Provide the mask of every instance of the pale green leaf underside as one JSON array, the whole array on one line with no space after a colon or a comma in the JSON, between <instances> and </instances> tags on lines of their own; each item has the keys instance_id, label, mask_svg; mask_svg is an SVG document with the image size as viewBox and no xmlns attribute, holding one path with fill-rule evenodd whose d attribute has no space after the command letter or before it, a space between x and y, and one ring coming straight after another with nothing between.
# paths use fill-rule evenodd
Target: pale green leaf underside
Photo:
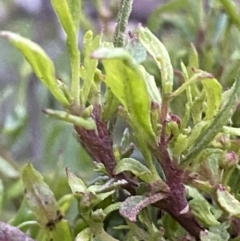
<instances>
[{"instance_id":1,"label":"pale green leaf underside","mask_svg":"<svg viewBox=\"0 0 240 241\"><path fill-rule=\"evenodd\" d=\"M114 173L117 174L118 174L125 171L129 171L143 180L147 182L150 182L152 179L152 175L149 169L141 163L138 161L132 158L123 158L118 162L116 168L115 166Z\"/></svg>"},{"instance_id":2,"label":"pale green leaf underside","mask_svg":"<svg viewBox=\"0 0 240 241\"><path fill-rule=\"evenodd\" d=\"M223 209L232 216L236 216L240 217L240 202L233 196L227 191L225 187L219 186L216 192L216 196L219 204L222 208Z\"/></svg>"},{"instance_id":3,"label":"pale green leaf underside","mask_svg":"<svg viewBox=\"0 0 240 241\"><path fill-rule=\"evenodd\" d=\"M139 27L138 30L138 38L140 42L147 50L154 59L157 65L161 72L162 82L163 92L164 94L168 94L172 92L173 84L173 69L168 52L165 47L160 41L149 29L141 27Z\"/></svg>"}]
</instances>

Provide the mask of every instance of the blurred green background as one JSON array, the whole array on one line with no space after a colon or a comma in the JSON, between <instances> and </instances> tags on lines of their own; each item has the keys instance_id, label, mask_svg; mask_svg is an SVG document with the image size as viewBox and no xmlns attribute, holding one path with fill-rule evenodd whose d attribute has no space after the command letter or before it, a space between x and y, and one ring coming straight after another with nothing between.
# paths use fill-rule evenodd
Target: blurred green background
<instances>
[{"instance_id":1,"label":"blurred green background","mask_svg":"<svg viewBox=\"0 0 240 241\"><path fill-rule=\"evenodd\" d=\"M58 199L69 191L66 180L64 167L68 167L73 170L75 174L81 177L88 182L94 177L93 164L88 156L77 141L72 126L54 119L48 118L42 113L42 109L47 108L57 109L61 108L43 85L37 80L30 67L18 51L5 41L0 38L0 220L8 221L19 207L22 199L23 191L20 179L21 167L25 162L32 162L36 168L42 172ZM134 30L139 22L147 26L161 39L169 52L175 72L175 82L176 88L183 82L179 71L181 59L187 65L192 42L199 54L199 67L204 70L213 73L226 90L231 85L239 68L240 54L240 27L225 10L219 0L177 0L173 1L147 0L135 0L128 30ZM35 41L43 48L55 63L57 77L66 83L70 82L70 70L68 57L65 44L65 36L51 7L50 1L40 0L0 0L0 30L8 30L18 33ZM117 12L118 0L84 0L83 4L82 27L80 31L80 40L79 45L81 49L82 37L87 30L92 29L96 34L103 30L105 40L111 40L115 25ZM144 63L150 73L154 74L159 85L161 80L159 72L150 58ZM181 95L173 104L172 109L181 116L184 109L184 99ZM238 110L233 119L234 126L240 126ZM239 1L232 1L239 14ZM119 128L116 133L121 133L123 128Z\"/></svg>"}]
</instances>

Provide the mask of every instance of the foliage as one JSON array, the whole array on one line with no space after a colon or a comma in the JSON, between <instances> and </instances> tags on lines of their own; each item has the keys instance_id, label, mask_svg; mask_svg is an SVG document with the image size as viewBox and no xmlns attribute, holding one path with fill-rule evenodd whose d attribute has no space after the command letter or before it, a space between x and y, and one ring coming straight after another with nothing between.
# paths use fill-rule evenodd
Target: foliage
<instances>
[{"instance_id":1,"label":"foliage","mask_svg":"<svg viewBox=\"0 0 240 241\"><path fill-rule=\"evenodd\" d=\"M0 150L1 171L12 184L5 187L4 178L0 183L0 204L20 196L25 188L25 193L18 212L8 223L0 223L0 240L13 240L15 236L21 236L23 240L93 240L112 241L123 240L132 241L148 240L155 241L180 240L219 241L240 239L240 232L239 159L239 142L237 138L240 134L237 122L231 119L236 112L240 97L240 73L237 72L238 64L232 51L239 44L233 36L238 30L240 20L231 0L212 1L208 11L204 9L204 1L173 0L155 10L149 20L149 29L139 25L134 31L129 33L129 39L125 42L124 36L133 1L121 0L113 42L105 42L102 35L95 36L91 30L86 32L83 39L82 61L80 66L80 51L78 47L81 4L81 0L52 0L51 3L66 34L66 43L69 55L71 70L71 81L56 79L53 61L39 45L28 39L10 31L0 31L0 37L8 41L19 50L29 63L36 75L62 106L62 110L45 109L44 113L48 116L71 124L81 146L88 154L94 164L89 164L89 169L96 172L96 178L89 183L66 167L66 179L70 189L65 184L61 168L57 168L52 177L45 181L42 175L30 163L19 169L5 152ZM165 44L164 37L162 42L152 33L157 30L155 21L160 13L162 17L158 19L163 27L165 21L171 24L170 36L178 33L183 49L174 53L168 50L177 40ZM124 120L126 128L119 143L114 141L114 130L117 118ZM224 46L222 51L216 49L217 45ZM186 13L178 13L183 9L187 9ZM223 7L227 13L220 11ZM234 84L231 77L235 76ZM136 158L135 151L139 153ZM33 238L28 238L25 233Z\"/></svg>"}]
</instances>

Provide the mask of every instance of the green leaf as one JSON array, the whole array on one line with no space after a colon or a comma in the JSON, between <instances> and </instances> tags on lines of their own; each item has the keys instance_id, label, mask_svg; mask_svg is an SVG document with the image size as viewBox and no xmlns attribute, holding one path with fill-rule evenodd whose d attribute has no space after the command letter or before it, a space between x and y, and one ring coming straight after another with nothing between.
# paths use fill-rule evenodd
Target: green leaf
<instances>
[{"instance_id":1,"label":"green leaf","mask_svg":"<svg viewBox=\"0 0 240 241\"><path fill-rule=\"evenodd\" d=\"M132 196L127 198L121 205L119 210L121 215L126 218L130 221L132 222L136 222L138 213L144 208L156 202L165 198L166 198L166 194L162 193L157 193L150 196L151 197L143 196Z\"/></svg>"},{"instance_id":2,"label":"green leaf","mask_svg":"<svg viewBox=\"0 0 240 241\"><path fill-rule=\"evenodd\" d=\"M202 121L195 125L188 138L188 147L193 148L195 144L196 143L198 142L196 140L198 139L202 132L204 132L210 124L210 122L208 121L202 120L204 121Z\"/></svg>"},{"instance_id":3,"label":"green leaf","mask_svg":"<svg viewBox=\"0 0 240 241\"><path fill-rule=\"evenodd\" d=\"M51 0L54 9L67 35L68 41L68 46L70 47L70 51L72 51L75 47L75 43L74 42L76 41L79 27L80 16L81 8L81 0L64 0L60 1L56 0Z\"/></svg>"},{"instance_id":4,"label":"green leaf","mask_svg":"<svg viewBox=\"0 0 240 241\"><path fill-rule=\"evenodd\" d=\"M144 71L145 73L145 77L148 90L149 94L151 98L151 100L152 100L158 103L160 107L162 100L159 88L157 86L155 81L154 76L151 75L146 72L148 71Z\"/></svg>"},{"instance_id":5,"label":"green leaf","mask_svg":"<svg viewBox=\"0 0 240 241\"><path fill-rule=\"evenodd\" d=\"M81 8L81 0L51 0L54 9L67 35L67 44L71 62L72 80L72 86L71 90L72 96L75 101L79 102L79 84L80 62L80 52L78 48L78 35L80 18Z\"/></svg>"},{"instance_id":6,"label":"green leaf","mask_svg":"<svg viewBox=\"0 0 240 241\"><path fill-rule=\"evenodd\" d=\"M214 241L212 240L217 241L223 241L223 240L220 235L219 235L215 233L210 232L206 230L202 231L201 230L200 237L201 241Z\"/></svg>"},{"instance_id":7,"label":"green leaf","mask_svg":"<svg viewBox=\"0 0 240 241\"><path fill-rule=\"evenodd\" d=\"M105 100L103 106L102 119L105 121L110 120L117 112L118 108L120 104L119 99L114 95L110 89L111 88L107 88L105 95Z\"/></svg>"},{"instance_id":8,"label":"green leaf","mask_svg":"<svg viewBox=\"0 0 240 241\"><path fill-rule=\"evenodd\" d=\"M194 215L203 223L205 227L209 227L218 225L220 224L216 219L212 213L211 211L211 207L209 203L205 200L194 199L190 201L189 204Z\"/></svg>"},{"instance_id":9,"label":"green leaf","mask_svg":"<svg viewBox=\"0 0 240 241\"><path fill-rule=\"evenodd\" d=\"M86 73L84 78L82 75L82 77L84 81L83 85L81 89L81 99L83 104L87 103L86 102L91 88L94 83L94 78L95 72L97 68L98 62L99 61L95 59L91 59L90 56L94 50L95 50L100 47L101 41L101 37L100 35L96 36L93 40L93 33L92 31L88 31L84 36L84 66L86 70Z\"/></svg>"},{"instance_id":10,"label":"green leaf","mask_svg":"<svg viewBox=\"0 0 240 241\"><path fill-rule=\"evenodd\" d=\"M240 136L240 128L225 126L223 126L223 131L226 135L227 134L234 136Z\"/></svg>"},{"instance_id":11,"label":"green leaf","mask_svg":"<svg viewBox=\"0 0 240 241\"><path fill-rule=\"evenodd\" d=\"M105 82L110 89L123 105L129 114L134 125L137 130L143 133L146 133L148 139L153 140L155 139L155 135L152 128L151 124L150 115L150 98L148 92L147 86L143 75L140 66L136 65L130 54L123 49L119 48L112 49L110 48L101 48L94 52L92 55L93 58L103 59L103 63L106 73Z\"/></svg>"},{"instance_id":12,"label":"green leaf","mask_svg":"<svg viewBox=\"0 0 240 241\"><path fill-rule=\"evenodd\" d=\"M187 147L188 145L188 140L187 135L185 135L181 133L180 133L176 139L176 140L174 144L173 151L172 149L173 155L174 157L178 158Z\"/></svg>"},{"instance_id":13,"label":"green leaf","mask_svg":"<svg viewBox=\"0 0 240 241\"><path fill-rule=\"evenodd\" d=\"M144 46L154 59L158 67L161 72L162 82L163 94L168 94L172 92L173 84L173 67L172 67L169 55L165 47L156 36L154 36L149 29L141 27L139 27L138 30L138 38L141 44Z\"/></svg>"},{"instance_id":14,"label":"green leaf","mask_svg":"<svg viewBox=\"0 0 240 241\"><path fill-rule=\"evenodd\" d=\"M239 102L240 96L240 73L238 73L237 79L232 87L225 98L223 97L221 105L220 110L216 116L211 122L209 126L200 134L195 143L196 143L190 151L182 162L181 165L185 165L188 163L198 154L205 148L206 148L216 135L219 131L220 132L223 127L228 121L229 119L233 114Z\"/></svg>"},{"instance_id":15,"label":"green leaf","mask_svg":"<svg viewBox=\"0 0 240 241\"><path fill-rule=\"evenodd\" d=\"M224 211L228 213L229 215L234 216L240 217L240 203L235 197L230 194L224 186L220 185L219 185L216 191L216 195L218 203Z\"/></svg>"},{"instance_id":16,"label":"green leaf","mask_svg":"<svg viewBox=\"0 0 240 241\"><path fill-rule=\"evenodd\" d=\"M191 42L191 48L189 52L189 62L188 66L191 68L199 68L199 59L197 51L194 45Z\"/></svg>"},{"instance_id":17,"label":"green leaf","mask_svg":"<svg viewBox=\"0 0 240 241\"><path fill-rule=\"evenodd\" d=\"M27 164L23 169L22 174L22 178L26 191L26 196L28 204L31 209L35 215L41 227L49 229L53 228L62 218L62 215L54 196L54 195L48 186L43 180L43 178L40 173L35 170L31 164Z\"/></svg>"},{"instance_id":18,"label":"green leaf","mask_svg":"<svg viewBox=\"0 0 240 241\"><path fill-rule=\"evenodd\" d=\"M71 189L73 194L79 193L80 194L84 194L86 190L86 188L87 188L82 180L74 175L70 170L70 169L67 168L66 170L68 181L68 183Z\"/></svg>"},{"instance_id":19,"label":"green leaf","mask_svg":"<svg viewBox=\"0 0 240 241\"><path fill-rule=\"evenodd\" d=\"M67 122L74 124L74 125L82 127L88 130L92 130L96 129L96 125L95 121L91 118L84 119L84 118L78 116L72 115L64 111L60 111L49 109L43 109L44 113L51 117L53 117L64 121Z\"/></svg>"},{"instance_id":20,"label":"green leaf","mask_svg":"<svg viewBox=\"0 0 240 241\"><path fill-rule=\"evenodd\" d=\"M90 228L86 228L80 232L75 239L75 241L92 241L93 235Z\"/></svg>"},{"instance_id":21,"label":"green leaf","mask_svg":"<svg viewBox=\"0 0 240 241\"><path fill-rule=\"evenodd\" d=\"M58 101L66 107L70 105L69 100L67 100L63 93L60 89L57 83L55 76L55 71L53 63L41 47L35 43L30 40L12 32L11 32L4 31L0 32L0 37L2 37L6 39L14 45L24 56L30 64L38 78L40 79L51 92Z\"/></svg>"},{"instance_id":22,"label":"green leaf","mask_svg":"<svg viewBox=\"0 0 240 241\"><path fill-rule=\"evenodd\" d=\"M57 240L72 241L73 239L71 229L67 220L62 220L56 224L52 230L50 230L50 236L51 240Z\"/></svg>"},{"instance_id":23,"label":"green leaf","mask_svg":"<svg viewBox=\"0 0 240 241\"><path fill-rule=\"evenodd\" d=\"M229 227L231 223L231 221L229 221L231 220L225 221L220 224L221 225L210 227L209 230L210 231L213 233L217 234L221 237L223 241L229 241L230 235L228 229L229 231Z\"/></svg>"},{"instance_id":24,"label":"green leaf","mask_svg":"<svg viewBox=\"0 0 240 241\"><path fill-rule=\"evenodd\" d=\"M204 79L201 81L206 95L207 101L207 105L206 109L205 114L206 115L204 119L207 120L212 119L218 112L221 102L222 91L222 87L221 86L217 80L213 78L210 79L206 78L208 79Z\"/></svg>"},{"instance_id":25,"label":"green leaf","mask_svg":"<svg viewBox=\"0 0 240 241\"><path fill-rule=\"evenodd\" d=\"M121 204L122 203L119 202L111 204L104 209L104 212L106 216L112 212L118 210L119 210L119 208Z\"/></svg>"},{"instance_id":26,"label":"green leaf","mask_svg":"<svg viewBox=\"0 0 240 241\"><path fill-rule=\"evenodd\" d=\"M133 174L137 176L141 179L147 182L151 182L152 180L152 175L149 169L140 162L132 158L122 158L117 164L117 165L114 170L114 174L118 174L125 171L129 171L133 173Z\"/></svg>"}]
</instances>

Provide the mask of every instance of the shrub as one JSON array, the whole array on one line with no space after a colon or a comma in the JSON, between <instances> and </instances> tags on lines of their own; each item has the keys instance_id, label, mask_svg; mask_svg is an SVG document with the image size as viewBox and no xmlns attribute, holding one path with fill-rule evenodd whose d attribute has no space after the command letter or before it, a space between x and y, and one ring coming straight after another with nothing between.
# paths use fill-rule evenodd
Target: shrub
<instances>
[{"instance_id":1,"label":"shrub","mask_svg":"<svg viewBox=\"0 0 240 241\"><path fill-rule=\"evenodd\" d=\"M240 214L239 191L239 142L236 137L240 135L239 128L231 126L230 120L236 109L240 96L240 82L238 74L232 87L224 91L221 85L212 73L199 69L199 56L193 43L188 49L188 63L180 61L181 71L176 72L184 82L176 88L176 80L169 54L162 42L148 29L139 25L134 32L129 32L128 44L124 43L124 33L131 10L132 1L122 0L113 42L104 42L101 35L94 36L92 30L85 33L83 41L83 49L84 61L80 63L80 52L78 46L78 35L81 7L81 1L52 0L52 5L67 36L66 42L71 62L71 86L56 78L54 64L41 47L32 41L12 32L2 31L0 35L14 45L25 57L38 77L62 106L62 110L45 109L44 114L72 124L80 143L93 160L97 177L89 186L68 168L66 170L68 183L72 192L63 196L57 201L53 193L39 172L34 169L32 164L26 164L22 171L22 180L25 190L25 196L18 214L10 223L20 229L5 223L0 223L0 240L30 240L19 229L37 240L100 240L104 241L123 240L133 241L138 240L239 240L239 220ZM125 121L127 127L119 144L113 143L114 135L113 131L118 117ZM158 87L153 76L148 72L146 58L150 58L161 74L161 83ZM238 26L239 19L230 1L220 1ZM173 111L177 101L184 103L177 114ZM74 210L74 197L77 202L77 212L75 216L69 213ZM134 158L134 150L139 151L138 158ZM104 68L98 67L100 60Z\"/></svg>"}]
</instances>

